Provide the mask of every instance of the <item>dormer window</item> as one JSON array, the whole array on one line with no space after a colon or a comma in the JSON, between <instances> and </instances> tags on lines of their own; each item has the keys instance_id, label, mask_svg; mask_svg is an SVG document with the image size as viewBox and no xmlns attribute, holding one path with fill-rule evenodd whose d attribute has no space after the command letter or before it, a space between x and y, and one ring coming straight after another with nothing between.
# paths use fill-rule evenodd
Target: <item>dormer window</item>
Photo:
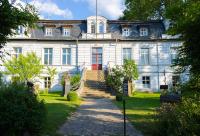
<instances>
[{"instance_id":1,"label":"dormer window","mask_svg":"<svg viewBox=\"0 0 200 136\"><path fill-rule=\"evenodd\" d=\"M143 27L141 28L140 28L139 32L140 30L140 36L148 36L148 28Z\"/></svg>"},{"instance_id":2,"label":"dormer window","mask_svg":"<svg viewBox=\"0 0 200 136\"><path fill-rule=\"evenodd\" d=\"M91 24L91 33L95 33L96 31L95 32L96 27L95 29L95 23L93 21Z\"/></svg>"},{"instance_id":3,"label":"dormer window","mask_svg":"<svg viewBox=\"0 0 200 136\"><path fill-rule=\"evenodd\" d=\"M25 28L21 25L19 26L18 27L18 28L16 32L18 33L16 34L24 34L25 30Z\"/></svg>"},{"instance_id":4,"label":"dormer window","mask_svg":"<svg viewBox=\"0 0 200 136\"><path fill-rule=\"evenodd\" d=\"M52 28L51 27L47 27L46 26L45 31L46 36L52 36Z\"/></svg>"},{"instance_id":5,"label":"dormer window","mask_svg":"<svg viewBox=\"0 0 200 136\"><path fill-rule=\"evenodd\" d=\"M129 35L130 37L130 29L128 28L123 28L122 31L122 36L128 37Z\"/></svg>"},{"instance_id":6,"label":"dormer window","mask_svg":"<svg viewBox=\"0 0 200 136\"><path fill-rule=\"evenodd\" d=\"M70 28L63 28L63 36L70 36Z\"/></svg>"},{"instance_id":7,"label":"dormer window","mask_svg":"<svg viewBox=\"0 0 200 136\"><path fill-rule=\"evenodd\" d=\"M99 24L99 33L104 33L104 24L105 23L101 22Z\"/></svg>"}]
</instances>

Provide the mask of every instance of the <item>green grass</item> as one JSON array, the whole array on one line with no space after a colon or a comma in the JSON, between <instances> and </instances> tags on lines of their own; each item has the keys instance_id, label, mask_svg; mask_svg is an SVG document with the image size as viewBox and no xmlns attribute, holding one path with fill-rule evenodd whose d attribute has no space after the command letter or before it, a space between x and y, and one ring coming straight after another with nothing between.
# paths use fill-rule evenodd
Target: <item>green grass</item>
<instances>
[{"instance_id":1,"label":"green grass","mask_svg":"<svg viewBox=\"0 0 200 136\"><path fill-rule=\"evenodd\" d=\"M134 96L127 98L126 99L126 111L129 121L134 125L136 129L140 130L144 135L152 135L152 132L154 128L153 121L154 123L154 116L155 110L158 106L159 108L160 103L159 101L160 93L152 93L136 92ZM120 108L124 108L122 106L122 102L115 102Z\"/></svg>"},{"instance_id":2,"label":"green grass","mask_svg":"<svg viewBox=\"0 0 200 136\"><path fill-rule=\"evenodd\" d=\"M61 96L61 92L53 92L55 93L44 94L40 94L40 99L44 99L45 100L45 104L47 109L47 120L46 125L44 131L45 135L54 136L58 135L56 133L56 132L63 123L65 122L72 112L76 110L76 109L80 104L80 100L76 102L72 102L68 101L67 100L66 98Z\"/></svg>"}]
</instances>

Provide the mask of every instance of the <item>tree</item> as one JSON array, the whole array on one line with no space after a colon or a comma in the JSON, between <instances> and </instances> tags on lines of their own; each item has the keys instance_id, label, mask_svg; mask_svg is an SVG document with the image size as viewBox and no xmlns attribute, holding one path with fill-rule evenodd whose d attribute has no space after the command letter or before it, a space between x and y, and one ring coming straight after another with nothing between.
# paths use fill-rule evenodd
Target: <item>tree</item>
<instances>
[{"instance_id":1,"label":"tree","mask_svg":"<svg viewBox=\"0 0 200 136\"><path fill-rule=\"evenodd\" d=\"M43 67L40 62L41 62L40 58L37 57L35 53L31 52L33 53L27 53L27 55L25 56L21 54L18 58L14 58L4 63L5 68L6 66L7 71L4 73L6 74L18 77L20 82L29 82L33 81L34 78L39 77L40 73L41 74Z\"/></svg>"},{"instance_id":2,"label":"tree","mask_svg":"<svg viewBox=\"0 0 200 136\"><path fill-rule=\"evenodd\" d=\"M125 1L126 9L124 11L124 15L119 19L132 20L143 20L141 21L148 20L163 19L164 17L165 9L175 1L173 0L127 0Z\"/></svg>"},{"instance_id":3,"label":"tree","mask_svg":"<svg viewBox=\"0 0 200 136\"><path fill-rule=\"evenodd\" d=\"M113 88L111 89L118 93L122 93L123 77L123 71L121 67L117 66L116 67L111 69L111 72L109 72L106 78L106 83L109 87Z\"/></svg>"},{"instance_id":4,"label":"tree","mask_svg":"<svg viewBox=\"0 0 200 136\"><path fill-rule=\"evenodd\" d=\"M199 79L200 77L200 62L199 64L200 56L200 22L200 0L153 0L154 2L151 0L126 0L126 9L124 12L124 16L121 18L130 20L137 19L147 20L153 16L151 15L157 15L154 13L159 13L164 19L168 19L170 23L170 26L166 33L173 35L179 34L182 36L180 37L183 42L183 46L182 46L178 49L179 53L177 58L173 66L175 66L176 70L179 72L189 71L191 76L195 76L197 77L193 79ZM142 17L140 12L142 11L141 9L148 13ZM146 7L144 3L152 5L153 8ZM159 2L157 1L161 1L160 2L160 4L155 4ZM141 11L139 12L134 12L136 11Z\"/></svg>"},{"instance_id":5,"label":"tree","mask_svg":"<svg viewBox=\"0 0 200 136\"><path fill-rule=\"evenodd\" d=\"M50 68L48 65L47 68L47 74L49 75L51 84L51 86L53 82L56 74L57 74L56 68Z\"/></svg>"},{"instance_id":6,"label":"tree","mask_svg":"<svg viewBox=\"0 0 200 136\"><path fill-rule=\"evenodd\" d=\"M14 6L16 4L15 0L11 0L11 2L8 1L10 0L0 0L0 38L0 57L2 58L4 53L2 49L4 46L8 38L8 36L16 34L16 32L12 30L17 30L19 25L21 25L25 27L29 27L30 28L35 26L35 23L38 19L38 14L34 6L30 5L31 4L26 4L26 5L24 8L22 5L18 4L18 7Z\"/></svg>"},{"instance_id":7,"label":"tree","mask_svg":"<svg viewBox=\"0 0 200 136\"><path fill-rule=\"evenodd\" d=\"M124 79L128 81L128 92L130 96L133 90L132 80L134 80L138 79L139 74L138 76L138 74L137 65L136 65L134 60L129 60L125 59L124 61L123 70L124 75Z\"/></svg>"},{"instance_id":8,"label":"tree","mask_svg":"<svg viewBox=\"0 0 200 136\"><path fill-rule=\"evenodd\" d=\"M200 1L196 0L190 0L184 1L178 0L180 1L177 1L166 10L166 17L170 19L171 23L171 26L169 30L169 33L174 35L175 34L181 34L182 38L184 42L182 47L180 47L178 57L174 65L174 66L178 66L178 71L183 72L186 70L190 70L191 75L199 76L200 78L200 70L199 72L200 66L200 62L199 64L200 56L200 38L199 40L200 34Z\"/></svg>"}]
</instances>

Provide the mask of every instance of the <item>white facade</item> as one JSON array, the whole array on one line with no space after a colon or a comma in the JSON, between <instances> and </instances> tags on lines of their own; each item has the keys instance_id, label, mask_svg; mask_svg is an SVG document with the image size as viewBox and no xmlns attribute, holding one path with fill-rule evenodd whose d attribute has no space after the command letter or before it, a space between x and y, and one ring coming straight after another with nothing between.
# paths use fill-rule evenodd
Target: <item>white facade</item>
<instances>
[{"instance_id":1,"label":"white facade","mask_svg":"<svg viewBox=\"0 0 200 136\"><path fill-rule=\"evenodd\" d=\"M102 47L103 51L103 69L106 69L109 64L110 66L117 65L123 65L123 48L131 48L131 58L135 61L138 66L139 76L139 80L135 81L137 89L146 90L150 90L154 91L159 90L159 86L164 83L164 70L167 78L167 84L172 84L172 80L173 70L170 66L171 66L171 58L170 47L177 47L182 45L182 43L177 41L163 42L159 41L149 42L133 42L99 41L98 44L85 41L69 42L38 42L34 41L30 42L23 42L25 41L18 42L14 41L8 43L6 48L10 53L14 53L13 48L16 47L22 47L22 54L26 54L28 52L35 52L41 59L42 64L44 64L44 48L53 48L53 64L49 67L57 67L58 74L55 78L55 83L54 81L52 90L57 90L61 89L60 82L62 73L66 71L70 71L70 73L75 73L77 70L77 68L82 66L85 64L88 70L92 70L91 64L92 66L92 47ZM62 65L62 48L71 48L71 65ZM141 59L140 52L142 48L149 48L149 61L150 59L149 65L142 65L140 59ZM150 76L150 89L143 88L142 80L142 76ZM41 89L44 87L44 81L40 80ZM45 76L45 74L42 75Z\"/></svg>"}]
</instances>

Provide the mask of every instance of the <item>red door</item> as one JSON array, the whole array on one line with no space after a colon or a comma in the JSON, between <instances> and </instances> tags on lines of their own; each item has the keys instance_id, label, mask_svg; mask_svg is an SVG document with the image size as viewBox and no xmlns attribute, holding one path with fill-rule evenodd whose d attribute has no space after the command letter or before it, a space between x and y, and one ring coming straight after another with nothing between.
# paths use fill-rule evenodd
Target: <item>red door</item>
<instances>
[{"instance_id":1,"label":"red door","mask_svg":"<svg viewBox=\"0 0 200 136\"><path fill-rule=\"evenodd\" d=\"M102 70L102 48L98 47L94 47L96 48L92 48L92 70Z\"/></svg>"}]
</instances>

